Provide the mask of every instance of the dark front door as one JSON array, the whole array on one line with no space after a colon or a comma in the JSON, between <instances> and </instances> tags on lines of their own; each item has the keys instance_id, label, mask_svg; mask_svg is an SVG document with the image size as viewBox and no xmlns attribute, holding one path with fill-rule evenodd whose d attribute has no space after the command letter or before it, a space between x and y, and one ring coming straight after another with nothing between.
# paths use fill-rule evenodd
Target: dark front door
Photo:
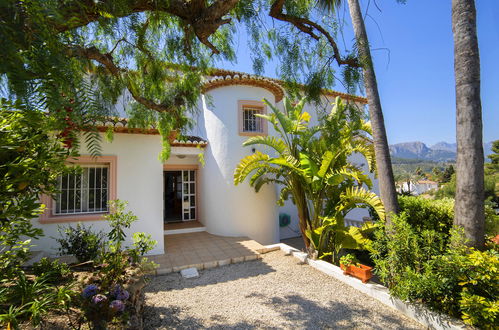
<instances>
[{"instance_id":1,"label":"dark front door","mask_svg":"<svg viewBox=\"0 0 499 330\"><path fill-rule=\"evenodd\" d=\"M182 171L164 171L164 222L175 222L182 221Z\"/></svg>"}]
</instances>

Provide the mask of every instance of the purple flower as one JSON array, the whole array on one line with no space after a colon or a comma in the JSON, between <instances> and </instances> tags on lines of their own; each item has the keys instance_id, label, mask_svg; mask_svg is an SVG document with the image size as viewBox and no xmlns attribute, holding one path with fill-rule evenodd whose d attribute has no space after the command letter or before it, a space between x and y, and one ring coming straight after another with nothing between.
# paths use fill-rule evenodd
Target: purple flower
<instances>
[{"instance_id":1,"label":"purple flower","mask_svg":"<svg viewBox=\"0 0 499 330\"><path fill-rule=\"evenodd\" d=\"M97 304L107 301L108 298L104 295L100 294L95 295L92 299L92 302L95 304Z\"/></svg>"},{"instance_id":2,"label":"purple flower","mask_svg":"<svg viewBox=\"0 0 499 330\"><path fill-rule=\"evenodd\" d=\"M130 297L129 292L119 285L118 284L114 286L110 293L112 297L113 297L118 300L126 300Z\"/></svg>"},{"instance_id":3,"label":"purple flower","mask_svg":"<svg viewBox=\"0 0 499 330\"><path fill-rule=\"evenodd\" d=\"M91 285L86 286L83 291L82 294L83 297L85 298L89 298L97 294L99 290L98 286L94 284L89 284Z\"/></svg>"},{"instance_id":4,"label":"purple flower","mask_svg":"<svg viewBox=\"0 0 499 330\"><path fill-rule=\"evenodd\" d=\"M111 309L116 312L123 312L125 308L125 305L123 301L119 300L115 300L111 302L109 306L110 308Z\"/></svg>"}]
</instances>

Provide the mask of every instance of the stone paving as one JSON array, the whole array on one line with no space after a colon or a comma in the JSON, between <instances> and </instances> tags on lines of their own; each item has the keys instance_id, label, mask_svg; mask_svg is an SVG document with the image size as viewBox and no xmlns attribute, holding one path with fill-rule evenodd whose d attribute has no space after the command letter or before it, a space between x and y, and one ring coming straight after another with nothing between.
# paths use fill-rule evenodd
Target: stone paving
<instances>
[{"instance_id":1,"label":"stone paving","mask_svg":"<svg viewBox=\"0 0 499 330\"><path fill-rule=\"evenodd\" d=\"M186 268L196 267L199 270L211 268L244 261L253 260L261 258L260 252L264 250L263 246L257 242L246 237L228 237L212 235L206 232L196 232L192 233L169 235L165 236L165 254L152 256L147 257L149 260L158 263L159 267L155 271L156 275L160 275L179 271Z\"/></svg>"}]
</instances>

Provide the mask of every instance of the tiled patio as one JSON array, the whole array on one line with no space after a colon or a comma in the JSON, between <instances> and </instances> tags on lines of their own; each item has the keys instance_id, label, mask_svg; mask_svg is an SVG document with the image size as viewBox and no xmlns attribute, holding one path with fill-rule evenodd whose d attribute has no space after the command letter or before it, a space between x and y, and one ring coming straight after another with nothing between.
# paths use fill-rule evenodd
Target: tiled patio
<instances>
[{"instance_id":1,"label":"tiled patio","mask_svg":"<svg viewBox=\"0 0 499 330\"><path fill-rule=\"evenodd\" d=\"M156 270L156 275L160 275L178 271L187 268L195 267L199 270L204 269L260 258L260 252L265 248L257 242L246 237L226 237L213 235L206 232L196 232L192 233L169 235L165 236L165 254L147 257L160 265Z\"/></svg>"}]
</instances>

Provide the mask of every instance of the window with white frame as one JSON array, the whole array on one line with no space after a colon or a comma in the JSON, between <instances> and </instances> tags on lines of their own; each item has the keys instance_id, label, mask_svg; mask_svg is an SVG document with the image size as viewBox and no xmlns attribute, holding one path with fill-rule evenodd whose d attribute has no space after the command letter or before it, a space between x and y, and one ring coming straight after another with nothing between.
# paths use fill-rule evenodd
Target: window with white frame
<instances>
[{"instance_id":1,"label":"window with white frame","mask_svg":"<svg viewBox=\"0 0 499 330\"><path fill-rule=\"evenodd\" d=\"M244 132L256 132L260 133L263 132L263 119L255 115L259 114L263 114L263 109L259 107L243 106L242 117L243 115L243 123L242 127Z\"/></svg>"},{"instance_id":2,"label":"window with white frame","mask_svg":"<svg viewBox=\"0 0 499 330\"><path fill-rule=\"evenodd\" d=\"M82 214L101 213L108 211L109 188L109 165L85 165L81 164L81 170L74 174L63 175L58 178L59 190L60 191L55 200L55 206L52 211L54 215Z\"/></svg>"}]
</instances>

